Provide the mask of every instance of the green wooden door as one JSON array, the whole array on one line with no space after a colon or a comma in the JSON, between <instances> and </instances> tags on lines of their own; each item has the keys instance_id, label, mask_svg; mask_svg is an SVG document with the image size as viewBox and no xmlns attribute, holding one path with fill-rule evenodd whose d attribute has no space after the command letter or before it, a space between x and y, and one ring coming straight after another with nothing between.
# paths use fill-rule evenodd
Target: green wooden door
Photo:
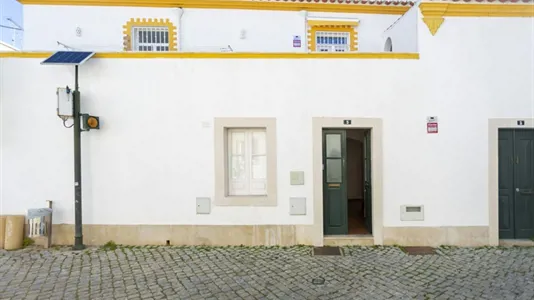
<instances>
[{"instance_id":1,"label":"green wooden door","mask_svg":"<svg viewBox=\"0 0 534 300\"><path fill-rule=\"evenodd\" d=\"M324 235L348 234L348 216L347 199L346 176L346 134L345 130L323 130L323 187Z\"/></svg>"},{"instance_id":2,"label":"green wooden door","mask_svg":"<svg viewBox=\"0 0 534 300\"><path fill-rule=\"evenodd\" d=\"M372 198L371 161L371 131L369 130L364 133L364 138L363 142L364 146L364 204L364 220L366 229L372 234Z\"/></svg>"},{"instance_id":3,"label":"green wooden door","mask_svg":"<svg viewBox=\"0 0 534 300\"><path fill-rule=\"evenodd\" d=\"M499 208L499 238L504 239L513 239L514 237L514 186L514 167L515 161L513 145L514 145L513 136L513 130L500 130L499 133L498 149L499 153L499 161L498 165L499 171Z\"/></svg>"},{"instance_id":4,"label":"green wooden door","mask_svg":"<svg viewBox=\"0 0 534 300\"><path fill-rule=\"evenodd\" d=\"M534 130L522 129L507 129L503 130L499 130L499 237L502 239L529 239L534 237Z\"/></svg>"},{"instance_id":5,"label":"green wooden door","mask_svg":"<svg viewBox=\"0 0 534 300\"><path fill-rule=\"evenodd\" d=\"M516 162L514 170L515 204L515 239L527 239L534 238L534 130L518 130L514 130L514 151L516 158Z\"/></svg>"}]
</instances>

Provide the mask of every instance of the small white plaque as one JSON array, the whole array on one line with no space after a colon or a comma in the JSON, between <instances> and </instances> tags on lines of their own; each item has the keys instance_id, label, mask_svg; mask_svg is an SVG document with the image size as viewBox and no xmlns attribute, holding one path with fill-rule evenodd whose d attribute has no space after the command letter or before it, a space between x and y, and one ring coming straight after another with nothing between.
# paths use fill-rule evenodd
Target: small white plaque
<instances>
[{"instance_id":1,"label":"small white plaque","mask_svg":"<svg viewBox=\"0 0 534 300\"><path fill-rule=\"evenodd\" d=\"M290 174L290 185L303 185L304 183L304 172L302 171L291 171Z\"/></svg>"}]
</instances>

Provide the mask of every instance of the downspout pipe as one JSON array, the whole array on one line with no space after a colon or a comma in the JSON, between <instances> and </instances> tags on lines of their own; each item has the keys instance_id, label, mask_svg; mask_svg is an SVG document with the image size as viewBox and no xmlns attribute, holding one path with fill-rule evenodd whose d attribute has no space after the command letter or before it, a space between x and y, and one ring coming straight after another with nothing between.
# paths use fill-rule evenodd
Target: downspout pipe
<instances>
[{"instance_id":1,"label":"downspout pipe","mask_svg":"<svg viewBox=\"0 0 534 300\"><path fill-rule=\"evenodd\" d=\"M180 7L178 7L177 9L176 7L177 21L177 33L176 31L177 37L177 50L179 51L183 51L183 33L184 31L182 29L182 17L184 13L184 9Z\"/></svg>"}]
</instances>

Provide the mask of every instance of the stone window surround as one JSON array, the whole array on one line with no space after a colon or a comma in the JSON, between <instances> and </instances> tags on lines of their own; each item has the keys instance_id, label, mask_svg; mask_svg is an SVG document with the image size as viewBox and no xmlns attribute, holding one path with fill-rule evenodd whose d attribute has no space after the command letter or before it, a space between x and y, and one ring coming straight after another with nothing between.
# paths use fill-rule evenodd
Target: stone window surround
<instances>
[{"instance_id":1,"label":"stone window surround","mask_svg":"<svg viewBox=\"0 0 534 300\"><path fill-rule=\"evenodd\" d=\"M214 145L215 191L214 204L217 206L277 206L277 169L276 118L214 118ZM267 164L267 196L228 196L228 181L227 148L227 129L232 128L266 128Z\"/></svg>"},{"instance_id":2,"label":"stone window surround","mask_svg":"<svg viewBox=\"0 0 534 300\"><path fill-rule=\"evenodd\" d=\"M138 27L166 27L168 30L168 34L169 42L168 46L170 51L177 51L177 31L176 27L169 19L145 18L132 18L127 21L125 25L123 25L123 51L138 51L133 49L133 43L132 39L136 37L132 37L133 28Z\"/></svg>"},{"instance_id":3,"label":"stone window surround","mask_svg":"<svg viewBox=\"0 0 534 300\"><path fill-rule=\"evenodd\" d=\"M350 34L349 44L350 52L354 52L358 51L358 34L357 27L359 24L359 20L348 20L344 21L340 20L336 21L324 19L317 19L309 18L307 22L307 33L308 47L309 51L313 52L317 52L316 45L316 32L319 31L342 32L346 32Z\"/></svg>"}]
</instances>

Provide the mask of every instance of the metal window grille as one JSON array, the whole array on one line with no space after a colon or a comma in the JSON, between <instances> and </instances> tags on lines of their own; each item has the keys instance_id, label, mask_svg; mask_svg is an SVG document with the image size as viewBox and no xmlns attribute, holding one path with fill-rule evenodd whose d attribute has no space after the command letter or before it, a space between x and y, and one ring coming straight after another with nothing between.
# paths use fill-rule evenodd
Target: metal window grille
<instances>
[{"instance_id":1,"label":"metal window grille","mask_svg":"<svg viewBox=\"0 0 534 300\"><path fill-rule=\"evenodd\" d=\"M321 52L350 52L350 32L340 32L320 31L316 31L316 51Z\"/></svg>"},{"instance_id":2,"label":"metal window grille","mask_svg":"<svg viewBox=\"0 0 534 300\"><path fill-rule=\"evenodd\" d=\"M154 52L169 51L169 31L168 27L133 27L133 37L134 43L133 47L134 51L145 51Z\"/></svg>"}]
</instances>

